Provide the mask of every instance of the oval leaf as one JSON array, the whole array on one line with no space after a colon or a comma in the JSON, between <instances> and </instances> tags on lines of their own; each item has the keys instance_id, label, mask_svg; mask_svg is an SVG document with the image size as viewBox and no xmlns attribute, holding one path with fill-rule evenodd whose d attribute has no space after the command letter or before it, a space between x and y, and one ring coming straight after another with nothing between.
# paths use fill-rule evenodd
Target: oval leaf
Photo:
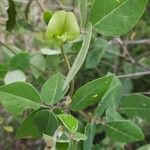
<instances>
[{"instance_id":1,"label":"oval leaf","mask_svg":"<svg viewBox=\"0 0 150 150\"><path fill-rule=\"evenodd\" d=\"M77 130L78 126L78 122L72 115L68 114L61 114L57 115L57 116L68 130L71 132L75 132Z\"/></svg>"},{"instance_id":2,"label":"oval leaf","mask_svg":"<svg viewBox=\"0 0 150 150\"><path fill-rule=\"evenodd\" d=\"M97 31L98 32L105 35L109 36L120 35L124 34L133 28L137 23L143 14L144 11L148 0L108 0L110 1L102 0L95 0L92 9L90 19L91 22L95 27Z\"/></svg>"},{"instance_id":3,"label":"oval leaf","mask_svg":"<svg viewBox=\"0 0 150 150\"><path fill-rule=\"evenodd\" d=\"M11 59L9 64L10 64L11 69L15 70L19 69L18 70L26 71L28 69L29 65L29 61L30 55L27 53L21 53L19 54L18 54Z\"/></svg>"},{"instance_id":4,"label":"oval leaf","mask_svg":"<svg viewBox=\"0 0 150 150\"><path fill-rule=\"evenodd\" d=\"M65 94L67 91L69 87L67 87L64 91L63 89L64 81L65 77L62 74L58 73L49 78L43 86L41 92L42 100L47 104L54 104L58 102Z\"/></svg>"},{"instance_id":5,"label":"oval leaf","mask_svg":"<svg viewBox=\"0 0 150 150\"><path fill-rule=\"evenodd\" d=\"M130 94L130 95L123 97L122 103L121 106L121 110L122 110L130 117L141 117L149 121L150 119L150 98L139 94Z\"/></svg>"},{"instance_id":6,"label":"oval leaf","mask_svg":"<svg viewBox=\"0 0 150 150\"><path fill-rule=\"evenodd\" d=\"M30 108L33 109L38 109L40 107L41 103L40 95L39 94L35 88L31 85L27 83L21 82L17 82L15 83L14 83L3 86L0 87L0 101L5 108L10 112L16 115L21 115L23 111Z\"/></svg>"},{"instance_id":7,"label":"oval leaf","mask_svg":"<svg viewBox=\"0 0 150 150\"><path fill-rule=\"evenodd\" d=\"M26 80L26 76L22 71L18 70L13 70L15 71L11 71L6 74L4 78L4 83L7 84L18 82L25 82Z\"/></svg>"},{"instance_id":8,"label":"oval leaf","mask_svg":"<svg viewBox=\"0 0 150 150\"><path fill-rule=\"evenodd\" d=\"M54 114L47 110L38 110L40 111L36 111L30 114L22 123L17 132L16 136L18 139L21 138L25 138L30 137L35 138L39 138L43 136L43 134L47 134L48 135L53 136L58 127L58 123L56 118Z\"/></svg>"},{"instance_id":9,"label":"oval leaf","mask_svg":"<svg viewBox=\"0 0 150 150\"><path fill-rule=\"evenodd\" d=\"M42 75L46 68L46 61L43 55L39 54L35 54L35 56L34 54L30 60L30 63L31 71L34 76L36 79L40 77Z\"/></svg>"},{"instance_id":10,"label":"oval leaf","mask_svg":"<svg viewBox=\"0 0 150 150\"><path fill-rule=\"evenodd\" d=\"M124 120L125 121L110 122L106 123L104 127L106 133L109 137L115 141L120 142L135 142L141 140L145 139L144 138L143 132L141 130L137 125L130 121Z\"/></svg>"},{"instance_id":11,"label":"oval leaf","mask_svg":"<svg viewBox=\"0 0 150 150\"><path fill-rule=\"evenodd\" d=\"M87 107L95 104L99 102L109 87L109 86L112 81L113 76L111 75L109 76L103 77L90 82L86 84L77 90L77 91L73 97L73 100L71 104L71 109L75 111L81 110L87 108Z\"/></svg>"}]
</instances>

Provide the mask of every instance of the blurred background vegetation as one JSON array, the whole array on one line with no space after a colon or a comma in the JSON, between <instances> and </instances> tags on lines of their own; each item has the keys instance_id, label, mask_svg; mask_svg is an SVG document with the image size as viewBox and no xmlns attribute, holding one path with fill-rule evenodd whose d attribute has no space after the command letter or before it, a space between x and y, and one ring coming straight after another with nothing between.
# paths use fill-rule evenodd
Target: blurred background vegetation
<instances>
[{"instance_id":1,"label":"blurred background vegetation","mask_svg":"<svg viewBox=\"0 0 150 150\"><path fill-rule=\"evenodd\" d=\"M46 79L56 72L61 72L66 75L67 71L65 67L63 59L59 52L59 49L55 43L50 43L44 40L44 33L47 25L45 23L43 19L43 11L47 10L54 11L63 9L73 11L76 15L78 20L79 13L79 9L77 6L77 0L22 0L1 0L0 5L0 85L7 84L16 81L26 81L31 83L39 89ZM150 16L150 0L149 2L146 11L140 21L134 29L124 36L111 38L102 36L93 31L92 40L89 53L85 62L80 71L76 77L75 88L77 89L81 85L96 78L100 77L110 72L115 73L122 81L124 89L124 95L132 92L141 93L150 96ZM44 143L40 140L23 140L17 141L15 138L15 132L19 124L23 118L13 117L9 114L0 105L0 150L25 150L42 149ZM72 63L81 46L82 36L77 40L65 45L65 50L67 53L71 64ZM126 149L135 149L140 146L150 142L150 123L143 124L146 135L145 141L128 145L127 144ZM114 143L107 139L105 139L105 135L101 134L97 134L94 141L95 145L101 142L109 149L114 149ZM89 6L91 5L90 0L89 1ZM96 145L93 149L96 150Z\"/></svg>"}]
</instances>

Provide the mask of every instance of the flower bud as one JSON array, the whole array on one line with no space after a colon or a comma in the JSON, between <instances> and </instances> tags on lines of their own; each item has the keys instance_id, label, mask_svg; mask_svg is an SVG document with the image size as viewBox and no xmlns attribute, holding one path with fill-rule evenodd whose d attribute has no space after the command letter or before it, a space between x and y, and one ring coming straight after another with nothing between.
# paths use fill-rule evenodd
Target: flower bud
<instances>
[{"instance_id":1,"label":"flower bud","mask_svg":"<svg viewBox=\"0 0 150 150\"><path fill-rule=\"evenodd\" d=\"M52 39L56 39L64 42L66 41L75 40L79 35L79 28L75 15L71 12L61 11L59 11L55 13L50 20L48 24L48 26L46 32L46 37L48 40Z\"/></svg>"}]
</instances>

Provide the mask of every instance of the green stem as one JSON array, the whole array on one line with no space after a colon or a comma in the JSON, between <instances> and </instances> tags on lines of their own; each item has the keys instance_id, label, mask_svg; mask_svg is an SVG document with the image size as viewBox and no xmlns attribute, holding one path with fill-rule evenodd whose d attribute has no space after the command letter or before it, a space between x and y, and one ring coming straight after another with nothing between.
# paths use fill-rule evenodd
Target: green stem
<instances>
[{"instance_id":1,"label":"green stem","mask_svg":"<svg viewBox=\"0 0 150 150\"><path fill-rule=\"evenodd\" d=\"M68 69L68 73L70 71L71 67L67 56L64 50L63 46L61 46L61 51L66 65ZM69 96L72 97L74 90L74 80L72 80L70 86Z\"/></svg>"}]
</instances>

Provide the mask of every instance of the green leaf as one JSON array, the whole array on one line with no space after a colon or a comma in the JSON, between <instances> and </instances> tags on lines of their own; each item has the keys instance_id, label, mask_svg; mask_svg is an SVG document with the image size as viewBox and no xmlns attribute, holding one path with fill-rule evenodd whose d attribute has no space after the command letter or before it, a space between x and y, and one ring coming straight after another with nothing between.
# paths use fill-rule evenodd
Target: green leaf
<instances>
[{"instance_id":1,"label":"green leaf","mask_svg":"<svg viewBox=\"0 0 150 150\"><path fill-rule=\"evenodd\" d=\"M63 90L62 90L64 83L65 78L62 74L58 73L56 74L55 74L47 80L45 84L43 86L41 92L41 94L43 102L45 102L47 104L54 104L58 102L61 98L63 98L69 87L67 87L67 89Z\"/></svg>"},{"instance_id":2,"label":"green leaf","mask_svg":"<svg viewBox=\"0 0 150 150\"><path fill-rule=\"evenodd\" d=\"M86 0L78 0L78 3L80 11L80 19L81 27L84 27L86 25L87 21L87 15L88 5L88 1Z\"/></svg>"},{"instance_id":3,"label":"green leaf","mask_svg":"<svg viewBox=\"0 0 150 150\"><path fill-rule=\"evenodd\" d=\"M57 116L68 130L71 132L75 132L78 128L78 122L72 115L68 114L61 114L57 115Z\"/></svg>"},{"instance_id":4,"label":"green leaf","mask_svg":"<svg viewBox=\"0 0 150 150\"><path fill-rule=\"evenodd\" d=\"M35 56L34 54L30 60L30 63L31 71L35 78L37 79L42 75L46 68L46 62L44 56L43 56L40 54L35 54Z\"/></svg>"},{"instance_id":5,"label":"green leaf","mask_svg":"<svg viewBox=\"0 0 150 150\"><path fill-rule=\"evenodd\" d=\"M3 126L3 129L8 132L10 132L10 133L14 131L14 128L11 126Z\"/></svg>"},{"instance_id":6,"label":"green leaf","mask_svg":"<svg viewBox=\"0 0 150 150\"><path fill-rule=\"evenodd\" d=\"M71 104L71 109L74 111L76 111L84 109L99 102L102 98L105 93L109 87L109 86L112 81L113 77L111 74L110 76L106 76L92 81L86 84L77 90L73 97L73 100Z\"/></svg>"},{"instance_id":7,"label":"green leaf","mask_svg":"<svg viewBox=\"0 0 150 150\"><path fill-rule=\"evenodd\" d=\"M121 107L121 111L122 109L124 113L125 112L129 117L140 117L144 118L144 119L149 121L150 119L150 98L139 94L134 93L136 94L131 94L127 96L123 97Z\"/></svg>"},{"instance_id":8,"label":"green leaf","mask_svg":"<svg viewBox=\"0 0 150 150\"><path fill-rule=\"evenodd\" d=\"M95 45L93 49L91 50L93 51L90 51L86 60L86 68L88 69L92 69L97 67L100 61L104 55L106 50L107 50L108 42L105 40L101 38L98 39L97 38L94 44Z\"/></svg>"},{"instance_id":9,"label":"green leaf","mask_svg":"<svg viewBox=\"0 0 150 150\"><path fill-rule=\"evenodd\" d=\"M126 78L122 78L120 79L123 87L123 90L124 94L128 94L132 92L133 88L133 84L132 79Z\"/></svg>"},{"instance_id":10,"label":"green leaf","mask_svg":"<svg viewBox=\"0 0 150 150\"><path fill-rule=\"evenodd\" d=\"M93 123L88 123L86 126L84 135L85 134L87 137L87 141L86 139L83 143L83 150L91 150L92 146L93 146L93 142L96 129L94 124Z\"/></svg>"},{"instance_id":11,"label":"green leaf","mask_svg":"<svg viewBox=\"0 0 150 150\"><path fill-rule=\"evenodd\" d=\"M4 118L0 116L0 125L4 123L5 119Z\"/></svg>"},{"instance_id":12,"label":"green leaf","mask_svg":"<svg viewBox=\"0 0 150 150\"><path fill-rule=\"evenodd\" d=\"M105 109L110 108L114 110L117 110L115 109L119 106L122 93L122 86L119 79L117 77L113 76L112 82L108 85L107 90L103 96L102 99L97 107L95 111L96 116L98 117L102 115L104 113ZM117 119L118 116L116 112L115 114L116 111L111 111L114 112L114 116L113 117Z\"/></svg>"},{"instance_id":13,"label":"green leaf","mask_svg":"<svg viewBox=\"0 0 150 150\"><path fill-rule=\"evenodd\" d=\"M55 55L51 56L47 56L46 59L47 67L52 69L52 71L57 72L59 72L59 68L60 58L58 55L53 56Z\"/></svg>"},{"instance_id":14,"label":"green leaf","mask_svg":"<svg viewBox=\"0 0 150 150\"><path fill-rule=\"evenodd\" d=\"M68 150L78 150L78 145L77 141L70 141Z\"/></svg>"},{"instance_id":15,"label":"green leaf","mask_svg":"<svg viewBox=\"0 0 150 150\"><path fill-rule=\"evenodd\" d=\"M71 68L71 69L68 74L65 81L63 89L67 89L66 88L74 77L79 70L83 63L85 59L90 45L92 31L92 27L90 24L86 29L85 35L84 36L83 43L81 49L76 58Z\"/></svg>"},{"instance_id":16,"label":"green leaf","mask_svg":"<svg viewBox=\"0 0 150 150\"><path fill-rule=\"evenodd\" d=\"M120 142L134 142L142 140L144 140L144 136L142 131L141 130L137 125L130 121L126 120L127 121L123 120L125 121L109 122L104 125L104 127L105 131L108 136L115 141Z\"/></svg>"},{"instance_id":17,"label":"green leaf","mask_svg":"<svg viewBox=\"0 0 150 150\"><path fill-rule=\"evenodd\" d=\"M150 144L147 144L143 146L136 149L137 150L149 150L150 148Z\"/></svg>"},{"instance_id":18,"label":"green leaf","mask_svg":"<svg viewBox=\"0 0 150 150\"><path fill-rule=\"evenodd\" d=\"M65 143L57 142L56 145L56 149L59 150L68 150L69 144L70 143Z\"/></svg>"},{"instance_id":19,"label":"green leaf","mask_svg":"<svg viewBox=\"0 0 150 150\"><path fill-rule=\"evenodd\" d=\"M19 54L18 54L11 59L9 65L10 63L10 68L13 70L19 70L26 71L29 67L29 61L30 55L27 53L21 53Z\"/></svg>"},{"instance_id":20,"label":"green leaf","mask_svg":"<svg viewBox=\"0 0 150 150\"><path fill-rule=\"evenodd\" d=\"M106 118L108 122L114 121L118 121L123 120L125 119L117 112L118 111L113 108L110 107L106 109Z\"/></svg>"},{"instance_id":21,"label":"green leaf","mask_svg":"<svg viewBox=\"0 0 150 150\"><path fill-rule=\"evenodd\" d=\"M45 11L43 15L43 18L46 24L48 24L52 16L52 12L48 11Z\"/></svg>"},{"instance_id":22,"label":"green leaf","mask_svg":"<svg viewBox=\"0 0 150 150\"><path fill-rule=\"evenodd\" d=\"M75 141L79 141L83 140L83 141L87 139L87 136L81 133L77 132L76 132L74 133L73 134L73 138Z\"/></svg>"},{"instance_id":23,"label":"green leaf","mask_svg":"<svg viewBox=\"0 0 150 150\"><path fill-rule=\"evenodd\" d=\"M6 30L10 31L15 27L16 23L16 16L17 14L14 1L12 0L8 0L9 7L7 11L8 15L8 19L6 23Z\"/></svg>"},{"instance_id":24,"label":"green leaf","mask_svg":"<svg viewBox=\"0 0 150 150\"><path fill-rule=\"evenodd\" d=\"M0 79L3 79L8 70L8 68L6 64L0 64Z\"/></svg>"},{"instance_id":25,"label":"green leaf","mask_svg":"<svg viewBox=\"0 0 150 150\"><path fill-rule=\"evenodd\" d=\"M5 75L4 79L4 83L7 84L18 82L25 82L26 80L26 76L22 71L18 70L13 70L15 71L10 71Z\"/></svg>"},{"instance_id":26,"label":"green leaf","mask_svg":"<svg viewBox=\"0 0 150 150\"><path fill-rule=\"evenodd\" d=\"M15 82L17 83L7 84L9 85L0 86L0 101L5 108L10 112L16 115L20 115L24 112L23 111L30 108L31 109L38 109L40 107L41 103L40 95L39 94L35 88L31 85L27 83L21 82Z\"/></svg>"},{"instance_id":27,"label":"green leaf","mask_svg":"<svg viewBox=\"0 0 150 150\"><path fill-rule=\"evenodd\" d=\"M17 132L16 137L19 138L17 139L30 137L35 138L39 138L43 136L43 134L47 134L48 135L53 136L58 127L58 123L56 118L54 114L51 112L47 110L38 110L40 111L36 111L30 114L22 123Z\"/></svg>"},{"instance_id":28,"label":"green leaf","mask_svg":"<svg viewBox=\"0 0 150 150\"><path fill-rule=\"evenodd\" d=\"M145 8L148 0L108 0L110 1L102 0L95 0L91 10L90 21L95 27L97 31L98 32L105 35L109 36L120 35L124 34L133 28L137 23L143 14Z\"/></svg>"}]
</instances>

